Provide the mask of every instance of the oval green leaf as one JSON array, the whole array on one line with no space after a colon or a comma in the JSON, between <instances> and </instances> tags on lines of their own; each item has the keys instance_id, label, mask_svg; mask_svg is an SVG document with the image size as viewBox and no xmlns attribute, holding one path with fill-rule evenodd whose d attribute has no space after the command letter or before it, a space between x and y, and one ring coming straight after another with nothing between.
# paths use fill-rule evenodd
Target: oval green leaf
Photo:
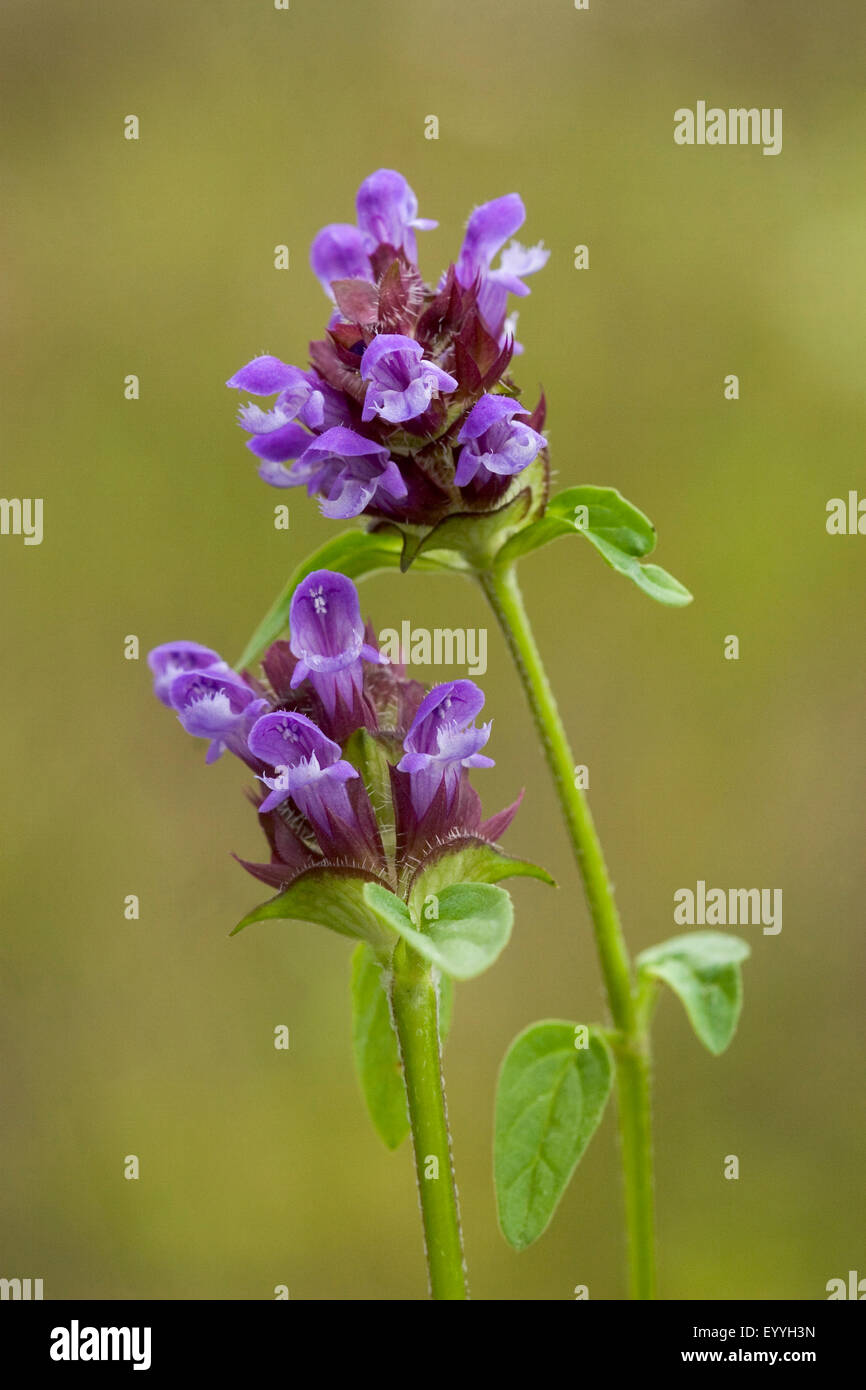
<instances>
[{"instance_id":1,"label":"oval green leaf","mask_svg":"<svg viewBox=\"0 0 866 1390\"><path fill-rule=\"evenodd\" d=\"M715 1055L722 1053L733 1039L741 1011L743 990L740 965L750 954L748 943L720 932L704 931L678 936L645 951L636 958L640 976L665 982L681 1000L697 1037Z\"/></svg>"},{"instance_id":2,"label":"oval green leaf","mask_svg":"<svg viewBox=\"0 0 866 1390\"><path fill-rule=\"evenodd\" d=\"M385 947L395 944L396 938L381 916L370 911L363 892L372 881L359 870L343 869L337 870L311 869L300 874L287 889L254 909L241 920L229 935L235 935L252 923L268 920L300 920L324 926L344 936L367 941L376 946Z\"/></svg>"},{"instance_id":3,"label":"oval green leaf","mask_svg":"<svg viewBox=\"0 0 866 1390\"><path fill-rule=\"evenodd\" d=\"M449 884L474 882L495 883L510 877L533 877L555 887L555 882L546 870L531 862L508 857L488 842L480 839L469 837L446 843L432 858L428 858L411 883L410 902L415 914L421 914L426 899L431 895L438 896Z\"/></svg>"},{"instance_id":4,"label":"oval green leaf","mask_svg":"<svg viewBox=\"0 0 866 1390\"><path fill-rule=\"evenodd\" d=\"M610 1052L601 1034L592 1027L579 1034L575 1024L555 1019L533 1024L515 1039L504 1058L497 1089L495 1117L494 1166L499 1221L504 1237L513 1248L521 1251L545 1231L576 1167L600 1121L610 1092L614 1073ZM586 1040L585 1048L575 1043Z\"/></svg>"},{"instance_id":5,"label":"oval green leaf","mask_svg":"<svg viewBox=\"0 0 866 1390\"><path fill-rule=\"evenodd\" d=\"M406 1097L397 1037L393 1027L379 959L367 943L361 942L353 952L351 989L353 1050L357 1073L366 1105L375 1128L389 1150L397 1148L408 1134L409 1126Z\"/></svg>"},{"instance_id":6,"label":"oval green leaf","mask_svg":"<svg viewBox=\"0 0 866 1390\"><path fill-rule=\"evenodd\" d=\"M489 968L500 954L510 937L513 920L513 909L510 897L505 890L486 883L470 883L447 886L417 917L416 926L405 903L378 883L368 882L364 888L364 900L381 921L384 927L395 931L424 958L455 979L462 980L473 978Z\"/></svg>"},{"instance_id":7,"label":"oval green leaf","mask_svg":"<svg viewBox=\"0 0 866 1390\"><path fill-rule=\"evenodd\" d=\"M659 566L639 562L655 548L656 532L650 520L615 489L587 484L566 489L551 499L544 517L514 535L500 553L499 560L507 563L561 536L576 533L583 535L599 552L610 566L627 577L652 598L669 606L683 606L692 601L692 596L686 588Z\"/></svg>"}]
</instances>

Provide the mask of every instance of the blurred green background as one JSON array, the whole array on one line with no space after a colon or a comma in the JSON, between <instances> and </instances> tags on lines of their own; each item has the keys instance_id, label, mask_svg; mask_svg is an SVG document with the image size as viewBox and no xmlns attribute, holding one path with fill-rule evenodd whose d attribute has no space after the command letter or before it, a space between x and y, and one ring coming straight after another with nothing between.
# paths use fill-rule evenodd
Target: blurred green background
<instances>
[{"instance_id":1,"label":"blurred green background","mask_svg":"<svg viewBox=\"0 0 866 1390\"><path fill-rule=\"evenodd\" d=\"M665 997L655 1026L657 1183L662 1293L669 1298L824 1298L827 1279L866 1267L863 1213L863 614L866 539L825 534L825 502L864 484L862 5L853 0L676 0L611 4L346 0L211 0L198 4L6 0L0 19L5 116L4 495L45 498L44 544L0 537L4 623L2 1276L44 1277L46 1298L270 1298L281 1283L298 1299L388 1299L426 1295L409 1150L386 1155L363 1112L350 1057L347 942L309 926L277 924L226 935L263 892L229 857L261 848L239 764L205 768L202 751L152 698L145 663L123 660L123 642L195 638L234 657L295 561L334 532L302 494L276 495L256 479L223 381L257 351L301 362L327 311L306 263L309 240L325 221L352 219L356 185L379 165L402 169L440 229L422 236L422 267L431 280L455 253L473 204L518 189L529 208L523 240L544 239L553 254L521 307L519 381L528 400L543 382L558 481L614 484L651 515L659 530L658 559L695 592L691 609L663 610L609 570L589 546L564 542L523 562L523 581L611 865L630 942L636 951L673 933L673 890L696 883L783 888L784 930L775 938L750 927L744 1020L729 1054L715 1061L694 1041L678 1003ZM482 1299L568 1299L581 1282L595 1299L625 1296L614 1111L607 1115L548 1234L519 1256L497 1232L490 1171L492 1101L498 1063L512 1035L537 1017L599 1018L603 1007L587 914L522 697L479 595L461 580L371 579L361 596L376 625L490 626L487 693L497 768L475 778L491 811L527 786L507 847L548 865L561 887L516 882L517 932L497 968L459 991L446 1073L472 1289ZM697 103L784 108L784 152L675 147L672 112ZM275 532L272 507L290 501L291 530ZM124 920L123 898L140 894L141 920ZM740 375L740 401L723 399L725 374ZM126 374L140 375L141 400L123 400ZM590 270L573 269L575 244L590 245ZM723 660L725 635L740 636L740 661ZM288 1054L271 1045L278 1023L292 1030ZM122 1178L127 1153L140 1156L140 1181ZM276 244L290 246L291 270L273 269ZM140 117L140 141L123 139L125 115ZM721 1176L729 1153L740 1156L739 1182ZM440 140L424 140L426 115L439 115Z\"/></svg>"}]
</instances>

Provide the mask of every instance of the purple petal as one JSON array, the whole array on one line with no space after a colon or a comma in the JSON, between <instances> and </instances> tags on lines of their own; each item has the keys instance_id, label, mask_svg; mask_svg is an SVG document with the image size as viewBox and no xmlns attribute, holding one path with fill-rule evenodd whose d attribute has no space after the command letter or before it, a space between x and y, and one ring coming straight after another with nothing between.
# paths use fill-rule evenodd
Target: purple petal
<instances>
[{"instance_id":1,"label":"purple petal","mask_svg":"<svg viewBox=\"0 0 866 1390\"><path fill-rule=\"evenodd\" d=\"M341 476L333 484L327 497L321 497L319 505L322 514L330 519L345 520L361 515L370 502L374 499L377 489L374 481Z\"/></svg>"},{"instance_id":2,"label":"purple petal","mask_svg":"<svg viewBox=\"0 0 866 1390\"><path fill-rule=\"evenodd\" d=\"M257 470L259 478L267 484L276 488L285 489L302 485L305 480L294 476L291 470L286 469L282 463L270 461L264 461Z\"/></svg>"},{"instance_id":3,"label":"purple petal","mask_svg":"<svg viewBox=\"0 0 866 1390\"><path fill-rule=\"evenodd\" d=\"M238 677L231 673L227 677L207 670L185 673L175 678L170 693L173 706L184 729L191 735L211 740L206 760L209 764L220 757L226 746L241 757L247 757L245 734L250 721L267 709L267 701L255 697L254 692Z\"/></svg>"},{"instance_id":4,"label":"purple petal","mask_svg":"<svg viewBox=\"0 0 866 1390\"><path fill-rule=\"evenodd\" d=\"M459 433L458 441L463 444L455 474L455 484L460 487L466 486L482 470L488 475L511 476L521 472L532 463L546 443L545 437L514 416L527 414L518 401L501 395L487 394L476 403Z\"/></svg>"},{"instance_id":5,"label":"purple petal","mask_svg":"<svg viewBox=\"0 0 866 1390\"><path fill-rule=\"evenodd\" d=\"M350 224L330 224L322 229L313 240L310 251L310 265L329 297L333 298L330 287L332 280L354 278L372 280L372 273L363 235L356 227Z\"/></svg>"},{"instance_id":6,"label":"purple petal","mask_svg":"<svg viewBox=\"0 0 866 1390\"><path fill-rule=\"evenodd\" d=\"M356 202L358 225L367 238L368 250L373 251L382 242L404 252L413 263L417 260L417 245L413 228L427 229L439 225L429 219L418 219L418 199L405 178L399 172L388 169L380 169L363 181L358 191Z\"/></svg>"},{"instance_id":7,"label":"purple petal","mask_svg":"<svg viewBox=\"0 0 866 1390\"><path fill-rule=\"evenodd\" d=\"M345 396L311 371L309 378L312 390L309 400L299 413L300 420L312 429L328 429L338 425L348 425L352 419L351 410Z\"/></svg>"},{"instance_id":8,"label":"purple petal","mask_svg":"<svg viewBox=\"0 0 866 1390\"><path fill-rule=\"evenodd\" d=\"M334 672L358 659L363 645L364 629L357 590L349 577L327 570L318 570L307 576L295 589L290 607L291 651L313 672Z\"/></svg>"},{"instance_id":9,"label":"purple petal","mask_svg":"<svg viewBox=\"0 0 866 1390\"><path fill-rule=\"evenodd\" d=\"M305 451L310 443L312 436L298 424L290 423L269 433L256 435L253 439L247 441L247 447L258 457L269 462L278 463L299 458Z\"/></svg>"},{"instance_id":10,"label":"purple petal","mask_svg":"<svg viewBox=\"0 0 866 1390\"><path fill-rule=\"evenodd\" d=\"M481 689L470 680L458 680L440 684L433 688L421 703L403 745L406 752L433 754L438 753L438 729L445 723L453 723L460 727L467 725L477 717L484 705L485 697Z\"/></svg>"},{"instance_id":11,"label":"purple petal","mask_svg":"<svg viewBox=\"0 0 866 1390\"><path fill-rule=\"evenodd\" d=\"M423 348L416 340L399 334L380 334L371 341L361 358L360 365L361 376L365 380L370 379L385 358L385 366L392 359L398 363L405 362L407 367L413 362L420 362L423 357Z\"/></svg>"},{"instance_id":12,"label":"purple petal","mask_svg":"<svg viewBox=\"0 0 866 1390\"><path fill-rule=\"evenodd\" d=\"M226 386L260 396L269 396L283 390L296 380L299 369L286 364L276 357L269 355L263 355L253 359L227 381Z\"/></svg>"},{"instance_id":13,"label":"purple petal","mask_svg":"<svg viewBox=\"0 0 866 1390\"><path fill-rule=\"evenodd\" d=\"M526 414L519 401L501 394L485 394L477 402L470 412L458 435L458 442L463 443L478 437L499 420L512 418L516 414Z\"/></svg>"},{"instance_id":14,"label":"purple petal","mask_svg":"<svg viewBox=\"0 0 866 1390\"><path fill-rule=\"evenodd\" d=\"M256 697L248 685L231 670L224 673L210 669L180 673L173 680L170 691L171 705L181 716L200 701L214 697L224 697L225 706L234 716L244 710Z\"/></svg>"},{"instance_id":15,"label":"purple petal","mask_svg":"<svg viewBox=\"0 0 866 1390\"><path fill-rule=\"evenodd\" d=\"M198 643L183 641L163 644L151 650L147 656L147 662L154 676L154 692L159 700L169 708L173 707L169 694L172 683L177 676L183 673L213 667L222 672L229 672L230 668L216 652Z\"/></svg>"},{"instance_id":16,"label":"purple petal","mask_svg":"<svg viewBox=\"0 0 866 1390\"><path fill-rule=\"evenodd\" d=\"M396 463L390 458L381 473L377 478L377 488L387 493L394 498L401 499L407 496L408 490L406 483Z\"/></svg>"},{"instance_id":17,"label":"purple petal","mask_svg":"<svg viewBox=\"0 0 866 1390\"><path fill-rule=\"evenodd\" d=\"M496 273L503 277L513 278L520 282L520 277L534 273L545 266L550 256L550 252L541 241L532 247L524 247L516 240L503 250ZM522 290L513 290L514 293L527 293L525 285Z\"/></svg>"},{"instance_id":18,"label":"purple petal","mask_svg":"<svg viewBox=\"0 0 866 1390\"><path fill-rule=\"evenodd\" d=\"M303 456L305 461L323 461L330 458L347 458L368 456L372 459L379 459L384 463L389 457L387 448L347 427L335 426L323 433L308 444Z\"/></svg>"},{"instance_id":19,"label":"purple petal","mask_svg":"<svg viewBox=\"0 0 866 1390\"><path fill-rule=\"evenodd\" d=\"M339 745L328 739L310 719L303 715L290 712L277 712L261 716L253 726L248 737L248 746L253 755L269 766L290 768L315 756L320 768L328 767L340 758L341 752Z\"/></svg>"},{"instance_id":20,"label":"purple petal","mask_svg":"<svg viewBox=\"0 0 866 1390\"><path fill-rule=\"evenodd\" d=\"M241 427L251 433L258 434L270 433L284 426L293 419L295 412L288 413L278 406L266 411L256 404L251 403L238 409L238 422Z\"/></svg>"},{"instance_id":21,"label":"purple petal","mask_svg":"<svg viewBox=\"0 0 866 1390\"><path fill-rule=\"evenodd\" d=\"M525 219L525 207L517 193L503 196L477 207L470 216L456 268L458 282L465 286L471 285L478 275L488 270L495 254L522 224Z\"/></svg>"},{"instance_id":22,"label":"purple petal","mask_svg":"<svg viewBox=\"0 0 866 1390\"><path fill-rule=\"evenodd\" d=\"M390 423L400 423L416 418L427 410L433 397L444 391L457 390L458 381L433 363L424 359L421 344L402 335L384 334L374 339L364 352L360 365L361 375L368 383L361 419L367 421L377 414Z\"/></svg>"}]
</instances>

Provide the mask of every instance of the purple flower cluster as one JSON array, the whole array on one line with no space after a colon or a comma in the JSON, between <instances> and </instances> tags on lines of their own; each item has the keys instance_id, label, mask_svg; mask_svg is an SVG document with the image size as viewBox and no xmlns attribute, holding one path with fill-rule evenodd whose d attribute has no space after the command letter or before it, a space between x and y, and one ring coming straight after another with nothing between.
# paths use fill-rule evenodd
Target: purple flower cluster
<instances>
[{"instance_id":1,"label":"purple flower cluster","mask_svg":"<svg viewBox=\"0 0 866 1390\"><path fill-rule=\"evenodd\" d=\"M544 266L549 254L541 244L527 249L511 239L524 221L525 210L518 194L509 194L477 207L470 217L459 256L434 289L425 284L418 270L416 232L438 225L418 216L418 199L401 174L383 168L366 179L356 195L357 224L331 224L318 233L311 246L310 265L335 307L324 339L310 343L310 368L300 369L270 355L256 356L226 383L249 396L272 399L268 408L251 401L238 412L263 480L278 488L305 486L329 517L346 518L360 515L415 524L435 524L449 515L498 506L514 479L545 453L543 397L532 413L525 410L507 368L519 347L514 340L514 315L508 317L508 297L530 293L523 277Z\"/></svg>"},{"instance_id":2,"label":"purple flower cluster","mask_svg":"<svg viewBox=\"0 0 866 1390\"><path fill-rule=\"evenodd\" d=\"M451 680L428 692L381 656L361 618L357 592L350 578L324 569L309 575L296 589L291 603L290 640L274 642L263 659L263 680L237 674L212 650L189 641L157 646L148 656L157 697L175 712L188 733L209 739L208 763L228 748L251 768L265 791L254 797L271 851L270 863L241 863L256 877L276 888L287 886L300 872L322 865L367 874L391 885L443 846L464 838L493 841L507 828L519 802L483 822L479 798L468 781L468 769L494 765L481 751L489 739L491 724L475 725L484 703L483 693L471 680ZM388 776L372 798L353 759L367 765L356 753L361 730L372 740Z\"/></svg>"}]
</instances>

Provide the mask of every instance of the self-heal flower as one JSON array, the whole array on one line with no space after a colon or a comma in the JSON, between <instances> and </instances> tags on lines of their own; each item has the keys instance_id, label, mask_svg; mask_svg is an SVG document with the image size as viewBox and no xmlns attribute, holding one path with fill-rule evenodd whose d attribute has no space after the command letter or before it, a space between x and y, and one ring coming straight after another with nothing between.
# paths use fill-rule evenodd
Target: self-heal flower
<instances>
[{"instance_id":1,"label":"self-heal flower","mask_svg":"<svg viewBox=\"0 0 866 1390\"><path fill-rule=\"evenodd\" d=\"M321 511L328 517L344 519L358 515L382 492L386 498L399 499L406 496L407 489L397 464L392 460L386 447L348 428L336 426L311 440L290 470L283 470L282 486L306 485L309 495L322 494ZM267 481L274 481L273 474Z\"/></svg>"},{"instance_id":2,"label":"self-heal flower","mask_svg":"<svg viewBox=\"0 0 866 1390\"><path fill-rule=\"evenodd\" d=\"M473 407L458 434L458 442L463 445L456 468L455 484L464 486L476 479L480 482L487 481L491 475L509 476L518 474L532 463L546 443L544 436L514 417L527 414L519 402L505 395L485 394Z\"/></svg>"},{"instance_id":3,"label":"self-heal flower","mask_svg":"<svg viewBox=\"0 0 866 1390\"><path fill-rule=\"evenodd\" d=\"M261 814L268 813L291 797L300 811L317 830L321 828L328 834L327 812L349 824L354 818L345 783L360 776L354 767L341 757L340 745L328 738L307 716L290 712L264 714L249 732L249 748L256 758L275 769L276 776L261 775L260 780L271 790L259 808Z\"/></svg>"},{"instance_id":4,"label":"self-heal flower","mask_svg":"<svg viewBox=\"0 0 866 1390\"><path fill-rule=\"evenodd\" d=\"M485 699L471 680L446 683L424 698L424 686L379 656L371 626L362 624L357 591L348 576L322 569L311 573L296 587L291 605L289 639L275 641L263 656L261 680L232 671L213 650L195 643L173 643L154 650L149 659L157 685L168 675L168 692L158 689L189 733L208 739L210 763L227 748L244 761L259 781L250 794L270 850L269 862L239 861L255 878L284 892L309 874L321 874L322 893L343 876L366 878L397 889L442 857L493 845L510 823L520 800L486 820L468 770L492 764L481 752L491 728L473 725Z\"/></svg>"},{"instance_id":5,"label":"self-heal flower","mask_svg":"<svg viewBox=\"0 0 866 1390\"><path fill-rule=\"evenodd\" d=\"M426 411L432 400L441 393L454 392L458 386L457 380L434 363L425 359L422 347L417 341L399 334L383 334L374 338L363 354L360 365L361 378L368 384L361 419L366 422L378 415L389 423L401 423L418 417Z\"/></svg>"},{"instance_id":6,"label":"self-heal flower","mask_svg":"<svg viewBox=\"0 0 866 1390\"><path fill-rule=\"evenodd\" d=\"M171 708L170 689L175 677L185 672L213 668L226 673L231 670L216 651L194 642L185 640L159 645L148 653L147 662L154 676L153 688L156 696L163 704Z\"/></svg>"},{"instance_id":7,"label":"self-heal flower","mask_svg":"<svg viewBox=\"0 0 866 1390\"><path fill-rule=\"evenodd\" d=\"M508 238L516 232L525 220L525 209L519 194L509 194L481 205L470 216L456 270L458 282L466 288L479 279L478 308L486 327L499 340L506 331L507 294L528 295L530 290L521 277L542 268L546 263L550 254L541 243L528 249L514 241L504 250L498 268L492 269L492 260Z\"/></svg>"},{"instance_id":8,"label":"self-heal flower","mask_svg":"<svg viewBox=\"0 0 866 1390\"><path fill-rule=\"evenodd\" d=\"M395 170L380 169L364 180L358 191L356 203L358 225L339 223L328 224L314 237L310 252L311 267L330 299L336 298L331 287L334 281L348 279L374 280L371 257L380 245L386 245L401 253L414 265L418 261L415 231L433 228L439 224L433 220L418 217L418 199L405 178Z\"/></svg>"},{"instance_id":9,"label":"self-heal flower","mask_svg":"<svg viewBox=\"0 0 866 1390\"><path fill-rule=\"evenodd\" d=\"M290 608L291 652L298 659L290 682L293 689L309 679L320 700L330 721L340 726L334 732L341 732L347 714L351 728L365 723L363 699L363 661L380 663L380 652L364 641L365 634L357 591L351 580L341 574L321 569L306 577L294 591Z\"/></svg>"},{"instance_id":10,"label":"self-heal flower","mask_svg":"<svg viewBox=\"0 0 866 1390\"><path fill-rule=\"evenodd\" d=\"M484 705L484 696L479 687L469 680L460 680L435 686L421 703L403 744L405 752L396 769L411 774L411 800L417 816L422 817L442 786L446 807L452 805L459 789L462 768L494 766L493 760L479 752L489 739L491 723L476 728L474 721Z\"/></svg>"},{"instance_id":11,"label":"self-heal flower","mask_svg":"<svg viewBox=\"0 0 866 1390\"><path fill-rule=\"evenodd\" d=\"M472 417L473 434L464 433L469 408L498 392L512 398L518 389L507 374L515 350L513 317L507 319L508 295L529 293L522 277L544 264L549 254L540 246L527 250L509 239L526 217L520 196L512 193L479 206L470 217L459 257L434 285L426 282L417 265L416 231L437 224L418 216L418 199L402 173L380 168L363 181L357 196L357 225L333 223L320 230L311 247L311 264L334 304L324 335L310 343L308 370L294 367L269 354L252 359L228 383L252 396L238 412L262 480L279 489L304 486L328 517L343 520L362 514L405 530L405 561L441 524L450 543L468 544L471 528L448 530L453 517L502 514L503 533L515 518L508 508L520 489L532 500L528 523L544 508L550 469L542 439L543 398L531 416L518 407L486 441L479 436L499 422L482 410ZM535 459L529 478L511 483Z\"/></svg>"},{"instance_id":12,"label":"self-heal flower","mask_svg":"<svg viewBox=\"0 0 866 1390\"><path fill-rule=\"evenodd\" d=\"M249 762L247 738L252 725L268 706L267 700L256 697L255 692L239 677L232 672L222 673L212 669L187 672L175 677L170 688L170 702L185 730L193 736L210 740L206 760L210 764L217 760L227 748L245 761Z\"/></svg>"},{"instance_id":13,"label":"self-heal flower","mask_svg":"<svg viewBox=\"0 0 866 1390\"><path fill-rule=\"evenodd\" d=\"M367 249L371 253L382 243L404 253L414 265L417 261L417 247L415 230L427 230L438 226L437 221L418 217L418 198L403 175L391 169L380 169L364 180L358 191L356 202L358 225L365 238Z\"/></svg>"},{"instance_id":14,"label":"self-heal flower","mask_svg":"<svg viewBox=\"0 0 866 1390\"><path fill-rule=\"evenodd\" d=\"M239 409L239 424L253 434L268 434L299 418L311 428L321 427L324 416L324 402L321 387L314 374L284 363L273 355L263 355L253 359L226 382L227 386L257 396L277 396L274 406L267 411L252 403Z\"/></svg>"}]
</instances>

